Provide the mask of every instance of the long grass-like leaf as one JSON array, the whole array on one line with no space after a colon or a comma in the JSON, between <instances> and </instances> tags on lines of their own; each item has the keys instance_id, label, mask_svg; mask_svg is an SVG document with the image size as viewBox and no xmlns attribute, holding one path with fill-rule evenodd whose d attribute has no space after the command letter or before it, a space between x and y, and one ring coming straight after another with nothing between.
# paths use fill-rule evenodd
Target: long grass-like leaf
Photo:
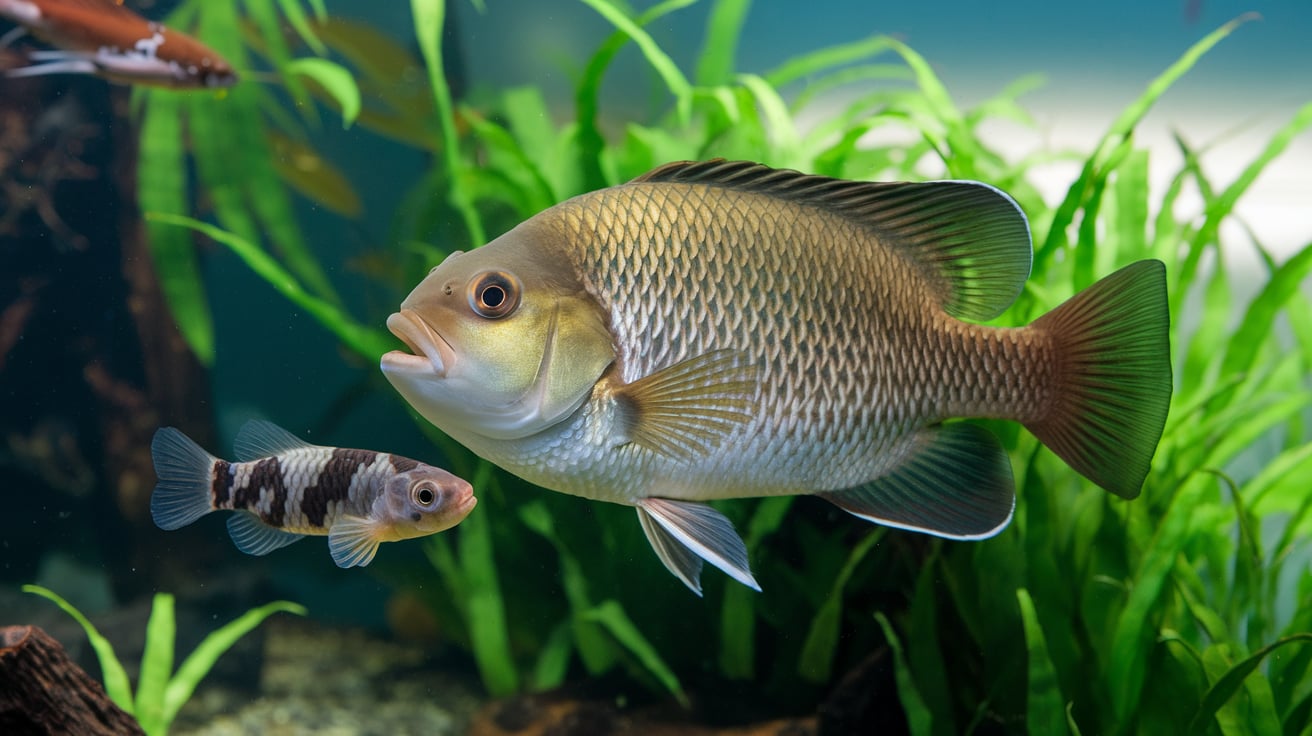
<instances>
[{"instance_id":1,"label":"long grass-like leaf","mask_svg":"<svg viewBox=\"0 0 1312 736\"><path fill-rule=\"evenodd\" d=\"M1250 370L1259 352L1260 347L1270 335L1276 316L1300 291L1312 273L1312 244L1308 244L1279 267L1249 306L1239 327L1229 339L1221 366L1222 375L1231 375L1245 373Z\"/></svg>"},{"instance_id":2,"label":"long grass-like leaf","mask_svg":"<svg viewBox=\"0 0 1312 736\"><path fill-rule=\"evenodd\" d=\"M886 640L893 654L895 674L899 698L908 722L909 732L914 736L931 736L933 732L933 714L926 706L923 698L919 692L907 662L902 645L892 625L882 612L875 612L874 617L883 631Z\"/></svg>"},{"instance_id":3,"label":"long grass-like leaf","mask_svg":"<svg viewBox=\"0 0 1312 736\"><path fill-rule=\"evenodd\" d=\"M173 595L158 592L153 598L152 611L147 625L145 642L138 680L134 714L146 734L162 734L167 731L169 719L166 719L164 710L165 694L172 673L176 632Z\"/></svg>"},{"instance_id":4,"label":"long grass-like leaf","mask_svg":"<svg viewBox=\"0 0 1312 736\"><path fill-rule=\"evenodd\" d=\"M764 76L765 80L774 88L781 88L795 81L851 63L868 59L893 49L894 40L886 36L873 36L859 41L828 47L795 57Z\"/></svg>"},{"instance_id":5,"label":"long grass-like leaf","mask_svg":"<svg viewBox=\"0 0 1312 736\"><path fill-rule=\"evenodd\" d=\"M1028 591L1022 587L1017 593L1026 644L1029 653L1028 666L1028 689L1026 725L1029 732L1053 734L1060 733L1065 722L1065 710L1056 671L1049 655L1043 632L1038 619L1033 600Z\"/></svg>"},{"instance_id":6,"label":"long grass-like leaf","mask_svg":"<svg viewBox=\"0 0 1312 736\"><path fill-rule=\"evenodd\" d=\"M664 688L685 707L689 707L690 703L676 675L664 661L658 652L631 621L620 604L614 600L606 600L591 611L584 614L585 618L600 624L621 644L638 659L644 669L654 675Z\"/></svg>"},{"instance_id":7,"label":"long grass-like leaf","mask_svg":"<svg viewBox=\"0 0 1312 736\"><path fill-rule=\"evenodd\" d=\"M710 14L705 37L697 64L696 79L699 86L714 86L728 84L734 76L736 50L742 27L751 4L750 0L716 0Z\"/></svg>"},{"instance_id":8,"label":"long grass-like leaf","mask_svg":"<svg viewBox=\"0 0 1312 736\"><path fill-rule=\"evenodd\" d=\"M273 614L283 612L302 616L306 615L306 609L301 605L286 601L275 601L247 612L205 637L197 647L181 664L164 691L162 717L164 724L171 723L180 709L189 699L202 679L207 675L219 658L239 640Z\"/></svg>"},{"instance_id":9,"label":"long grass-like leaf","mask_svg":"<svg viewBox=\"0 0 1312 736\"><path fill-rule=\"evenodd\" d=\"M82 627L100 663L106 695L125 712L134 714L135 709L130 685L126 672L114 652L112 645L81 612L56 593L43 587L31 584L22 586L23 592L35 594L50 600L71 617Z\"/></svg>"},{"instance_id":10,"label":"long grass-like leaf","mask_svg":"<svg viewBox=\"0 0 1312 736\"><path fill-rule=\"evenodd\" d=\"M803 678L818 683L827 681L832 671L833 661L839 638L842 611L843 593L849 578L866 555L884 536L885 529L881 527L871 532L854 547L832 584L830 591L819 611L815 614L799 657L798 672Z\"/></svg>"},{"instance_id":11,"label":"long grass-like leaf","mask_svg":"<svg viewBox=\"0 0 1312 736\"><path fill-rule=\"evenodd\" d=\"M680 124L686 126L691 120L693 88L675 63L641 26L617 7L607 0L582 0L618 29L628 35L639 48L651 66L663 80L676 101L676 108Z\"/></svg>"},{"instance_id":12,"label":"long grass-like leaf","mask_svg":"<svg viewBox=\"0 0 1312 736\"><path fill-rule=\"evenodd\" d=\"M1239 690L1247 679L1271 653L1290 644L1312 642L1312 633L1297 633L1283 638L1268 645L1236 664L1211 686L1190 723L1187 732L1194 734L1206 734L1210 723L1217 713Z\"/></svg>"},{"instance_id":13,"label":"long grass-like leaf","mask_svg":"<svg viewBox=\"0 0 1312 736\"><path fill-rule=\"evenodd\" d=\"M192 229L201 233L228 247L258 275L285 297L305 310L340 339L345 345L370 362L375 362L396 343L381 329L364 327L356 322L340 308L307 292L292 275L267 253L243 238L214 226L188 217L159 213L146 213L146 221Z\"/></svg>"},{"instance_id":14,"label":"long grass-like leaf","mask_svg":"<svg viewBox=\"0 0 1312 736\"><path fill-rule=\"evenodd\" d=\"M475 659L484 685L493 696L500 697L514 693L519 687L519 677L510 646L505 604L491 538L490 521L485 513L471 515L462 522L459 540L460 562L467 587L470 637ZM492 467L481 461L472 482L473 487L486 490L493 481Z\"/></svg>"}]
</instances>

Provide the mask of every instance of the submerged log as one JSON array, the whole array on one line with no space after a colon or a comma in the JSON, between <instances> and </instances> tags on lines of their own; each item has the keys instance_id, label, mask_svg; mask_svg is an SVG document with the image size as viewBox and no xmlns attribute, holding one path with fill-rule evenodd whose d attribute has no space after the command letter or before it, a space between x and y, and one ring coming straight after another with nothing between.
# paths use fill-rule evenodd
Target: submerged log
<instances>
[{"instance_id":1,"label":"submerged log","mask_svg":"<svg viewBox=\"0 0 1312 736\"><path fill-rule=\"evenodd\" d=\"M109 699L101 685L70 660L62 646L37 626L11 626L0 629L0 732L14 736L68 734L106 735L143 734L136 720Z\"/></svg>"}]
</instances>

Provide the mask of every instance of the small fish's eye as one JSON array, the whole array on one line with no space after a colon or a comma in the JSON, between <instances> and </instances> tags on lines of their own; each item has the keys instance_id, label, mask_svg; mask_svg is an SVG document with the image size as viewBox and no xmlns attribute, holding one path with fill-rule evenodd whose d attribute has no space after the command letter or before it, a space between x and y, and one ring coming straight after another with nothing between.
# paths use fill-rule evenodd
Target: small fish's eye
<instances>
[{"instance_id":1,"label":"small fish's eye","mask_svg":"<svg viewBox=\"0 0 1312 736\"><path fill-rule=\"evenodd\" d=\"M512 313L518 306L520 299L520 283L509 273L498 271L488 271L476 276L471 280L468 295L470 306L479 315L488 319L499 319Z\"/></svg>"},{"instance_id":2,"label":"small fish's eye","mask_svg":"<svg viewBox=\"0 0 1312 736\"><path fill-rule=\"evenodd\" d=\"M412 497L417 504L424 507L428 507L434 504L437 497L435 488L428 482L417 484L412 492Z\"/></svg>"}]
</instances>

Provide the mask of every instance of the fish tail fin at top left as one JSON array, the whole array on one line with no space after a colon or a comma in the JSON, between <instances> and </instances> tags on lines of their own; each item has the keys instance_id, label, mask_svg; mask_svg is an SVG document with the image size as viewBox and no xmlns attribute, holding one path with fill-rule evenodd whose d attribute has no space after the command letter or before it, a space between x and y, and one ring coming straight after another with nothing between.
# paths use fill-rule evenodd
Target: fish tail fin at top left
<instances>
[{"instance_id":1,"label":"fish tail fin at top left","mask_svg":"<svg viewBox=\"0 0 1312 736\"><path fill-rule=\"evenodd\" d=\"M1039 440L1082 475L1115 495L1129 499L1139 496L1166 421L1172 390L1169 333L1169 315L1164 264L1157 260L1144 260L1130 265L1102 279L1033 323L1032 327L1049 334L1056 349L1056 369L1051 403L1040 419L1025 423Z\"/></svg>"},{"instance_id":2,"label":"fish tail fin at top left","mask_svg":"<svg viewBox=\"0 0 1312 736\"><path fill-rule=\"evenodd\" d=\"M190 524L214 509L211 502L211 481L214 465L218 460L176 428L166 427L156 431L151 445L152 457L158 480L150 505L153 520L160 529L173 530Z\"/></svg>"}]
</instances>

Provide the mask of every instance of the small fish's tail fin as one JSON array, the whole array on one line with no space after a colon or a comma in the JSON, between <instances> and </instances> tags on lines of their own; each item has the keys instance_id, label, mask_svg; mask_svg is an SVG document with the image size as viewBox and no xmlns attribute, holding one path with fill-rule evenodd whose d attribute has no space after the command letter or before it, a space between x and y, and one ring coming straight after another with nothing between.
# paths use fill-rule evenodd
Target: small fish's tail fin
<instances>
[{"instance_id":1,"label":"small fish's tail fin","mask_svg":"<svg viewBox=\"0 0 1312 736\"><path fill-rule=\"evenodd\" d=\"M176 428L166 427L156 431L151 445L152 457L158 479L158 483L151 497L151 514L156 525L162 529L173 530L190 524L213 509L211 505L211 484L212 470L217 459Z\"/></svg>"},{"instance_id":2,"label":"small fish's tail fin","mask_svg":"<svg viewBox=\"0 0 1312 736\"><path fill-rule=\"evenodd\" d=\"M1026 422L1026 426L1044 444L1078 472L1113 494L1128 499L1139 495L1165 424L1172 390L1165 267L1159 260L1138 261L1104 278L1034 322L1032 328L1050 334L1055 350L1055 372L1051 403L1042 418Z\"/></svg>"}]
</instances>

